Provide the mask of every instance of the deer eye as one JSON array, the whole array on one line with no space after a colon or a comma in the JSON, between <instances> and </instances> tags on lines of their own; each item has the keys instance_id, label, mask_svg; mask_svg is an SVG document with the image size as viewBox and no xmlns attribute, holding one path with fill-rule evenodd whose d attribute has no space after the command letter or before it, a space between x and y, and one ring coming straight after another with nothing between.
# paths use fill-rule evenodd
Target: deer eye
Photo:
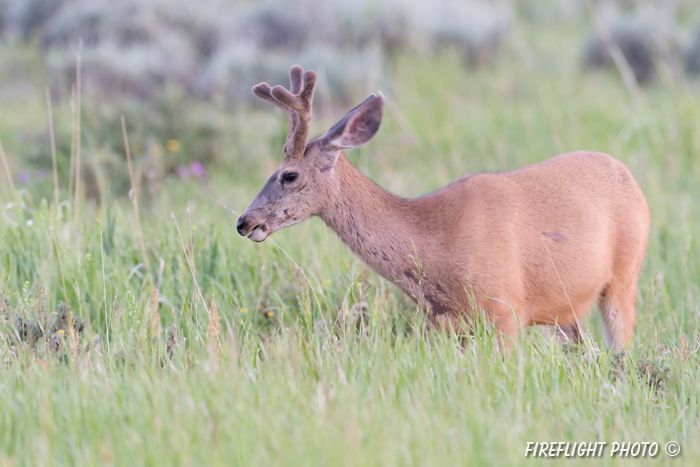
<instances>
[{"instance_id":1,"label":"deer eye","mask_svg":"<svg viewBox=\"0 0 700 467\"><path fill-rule=\"evenodd\" d=\"M283 182L288 182L286 183L292 182L296 179L298 174L294 172L287 172L282 175Z\"/></svg>"}]
</instances>

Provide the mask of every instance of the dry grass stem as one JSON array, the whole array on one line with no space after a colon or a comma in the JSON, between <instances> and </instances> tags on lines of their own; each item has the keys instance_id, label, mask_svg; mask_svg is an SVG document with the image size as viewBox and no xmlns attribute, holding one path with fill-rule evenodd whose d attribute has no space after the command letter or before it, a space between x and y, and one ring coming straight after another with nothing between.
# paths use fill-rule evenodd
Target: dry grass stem
<instances>
[{"instance_id":1,"label":"dry grass stem","mask_svg":"<svg viewBox=\"0 0 700 467\"><path fill-rule=\"evenodd\" d=\"M75 149L76 153L75 160L75 189L74 212L74 219L77 221L79 213L79 202L81 198L81 88L82 84L81 83L82 41L80 41L76 64L76 112L75 125L76 145Z\"/></svg>"},{"instance_id":2,"label":"dry grass stem","mask_svg":"<svg viewBox=\"0 0 700 467\"><path fill-rule=\"evenodd\" d=\"M71 98L70 102L71 112L71 144L70 153L69 172L68 195L68 200L73 199L74 185L75 164L76 130L76 88L74 82L71 87Z\"/></svg>"},{"instance_id":3,"label":"dry grass stem","mask_svg":"<svg viewBox=\"0 0 700 467\"><path fill-rule=\"evenodd\" d=\"M151 312L150 317L150 326L151 336L159 336L162 330L161 323L161 318L158 311L159 295L157 288L153 288L152 293L150 304L150 308Z\"/></svg>"},{"instance_id":4,"label":"dry grass stem","mask_svg":"<svg viewBox=\"0 0 700 467\"><path fill-rule=\"evenodd\" d=\"M2 159L3 166L8 184L11 194L12 198L15 199L16 195L15 187L13 182L12 175L5 151L3 147L1 140L0 143L0 156Z\"/></svg>"},{"instance_id":5,"label":"dry grass stem","mask_svg":"<svg viewBox=\"0 0 700 467\"><path fill-rule=\"evenodd\" d=\"M132 164L129 145L124 116L122 114L121 120L125 149L131 185L130 199L131 199L135 215L137 232L144 264L147 270L150 270L150 265L147 254L141 225L137 187Z\"/></svg>"},{"instance_id":6,"label":"dry grass stem","mask_svg":"<svg viewBox=\"0 0 700 467\"><path fill-rule=\"evenodd\" d=\"M212 295L211 304L210 308L208 310L208 316L207 339L212 342L216 342L217 339L220 332L220 327L221 327L219 314L217 306L214 295Z\"/></svg>"},{"instance_id":7,"label":"dry grass stem","mask_svg":"<svg viewBox=\"0 0 700 467\"><path fill-rule=\"evenodd\" d=\"M53 172L54 188L54 202L58 204L59 198L59 183L57 167L56 149L52 105L50 90L46 86L46 93L48 116L51 151Z\"/></svg>"}]
</instances>

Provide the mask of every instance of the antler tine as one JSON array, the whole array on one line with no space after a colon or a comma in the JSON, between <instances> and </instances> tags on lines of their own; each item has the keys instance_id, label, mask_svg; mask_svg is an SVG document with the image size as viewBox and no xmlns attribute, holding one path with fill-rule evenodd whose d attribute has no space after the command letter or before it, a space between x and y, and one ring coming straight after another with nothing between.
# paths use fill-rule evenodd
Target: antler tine
<instances>
[{"instance_id":1,"label":"antler tine","mask_svg":"<svg viewBox=\"0 0 700 467\"><path fill-rule=\"evenodd\" d=\"M286 157L291 157L294 153L292 140L296 130L299 120L299 116L296 111L291 111L288 113L290 121L290 126L283 151L285 152ZM290 89L291 93L295 94L299 92L302 85L303 69L300 65L295 65L290 70L289 78L290 80Z\"/></svg>"},{"instance_id":2,"label":"antler tine","mask_svg":"<svg viewBox=\"0 0 700 467\"><path fill-rule=\"evenodd\" d=\"M290 70L290 92L293 94L297 94L300 92L302 85L302 80L304 71L302 67L298 65L294 65Z\"/></svg>"},{"instance_id":3,"label":"antler tine","mask_svg":"<svg viewBox=\"0 0 700 467\"><path fill-rule=\"evenodd\" d=\"M297 122L293 129L294 133L288 140L286 147L292 151L287 152L287 155L297 157L303 154L307 138L309 133L312 116L312 105L313 93L318 75L312 70L305 71L298 80L301 71L301 67L293 67L290 73L290 80L292 83L292 89L298 92L291 92L279 85L272 88L270 92L273 97L284 105L293 110L297 116Z\"/></svg>"},{"instance_id":4,"label":"antler tine","mask_svg":"<svg viewBox=\"0 0 700 467\"><path fill-rule=\"evenodd\" d=\"M283 148L285 155L289 155L288 150L291 148L290 143L291 136L295 133L295 129L297 125L298 116L294 110L276 99L271 93L271 89L268 83L262 82L252 88L253 93L257 96L273 104L287 113L289 120L289 129L285 144Z\"/></svg>"},{"instance_id":5,"label":"antler tine","mask_svg":"<svg viewBox=\"0 0 700 467\"><path fill-rule=\"evenodd\" d=\"M300 89L296 92L291 92L280 85L274 86L270 91L273 97L286 106L300 113L310 112L311 108L311 103L316 82L317 76L314 71L310 70L303 74L300 84Z\"/></svg>"},{"instance_id":6,"label":"antler tine","mask_svg":"<svg viewBox=\"0 0 700 467\"><path fill-rule=\"evenodd\" d=\"M288 113L292 110L287 106L283 104L272 96L271 92L271 88L267 82L263 82L256 85L252 88L252 92L257 96L272 103L281 109Z\"/></svg>"}]
</instances>

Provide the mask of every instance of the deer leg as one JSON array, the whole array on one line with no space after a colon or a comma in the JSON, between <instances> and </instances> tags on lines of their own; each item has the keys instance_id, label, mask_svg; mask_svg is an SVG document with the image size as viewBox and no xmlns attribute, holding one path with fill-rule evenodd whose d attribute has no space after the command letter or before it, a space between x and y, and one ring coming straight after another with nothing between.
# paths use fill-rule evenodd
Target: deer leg
<instances>
[{"instance_id":1,"label":"deer leg","mask_svg":"<svg viewBox=\"0 0 700 467\"><path fill-rule=\"evenodd\" d=\"M518 336L521 326L510 307L502 307L501 313L497 314L495 317L496 334L495 336L498 340L500 350L504 353L509 353L512 349Z\"/></svg>"},{"instance_id":2,"label":"deer leg","mask_svg":"<svg viewBox=\"0 0 700 467\"><path fill-rule=\"evenodd\" d=\"M499 348L502 352L507 353L511 350L517 337L520 326L509 307L496 307L500 310L489 310L484 313L495 329L494 337L497 339ZM430 313L430 320L432 324L436 329L448 332L453 332L462 338L464 343L464 338L469 334L473 334L473 327L472 320L462 314L452 311L449 311L438 314Z\"/></svg>"},{"instance_id":3,"label":"deer leg","mask_svg":"<svg viewBox=\"0 0 700 467\"><path fill-rule=\"evenodd\" d=\"M622 351L630 342L636 317L635 305L636 295L636 281L631 284L612 283L606 287L599 297L599 305L603 322L604 331L606 342L609 348L615 353Z\"/></svg>"},{"instance_id":4,"label":"deer leg","mask_svg":"<svg viewBox=\"0 0 700 467\"><path fill-rule=\"evenodd\" d=\"M467 326L467 322L456 313L451 311L446 311L439 314L432 312L429 313L429 319L434 328L440 331L443 331L449 334L453 332L460 337L465 337L466 335L471 333Z\"/></svg>"},{"instance_id":5,"label":"deer leg","mask_svg":"<svg viewBox=\"0 0 700 467\"><path fill-rule=\"evenodd\" d=\"M573 344L579 344L583 341L582 334L578 322L575 320L570 323L563 325L556 324L556 331L557 341L561 344L567 343L569 342Z\"/></svg>"}]
</instances>

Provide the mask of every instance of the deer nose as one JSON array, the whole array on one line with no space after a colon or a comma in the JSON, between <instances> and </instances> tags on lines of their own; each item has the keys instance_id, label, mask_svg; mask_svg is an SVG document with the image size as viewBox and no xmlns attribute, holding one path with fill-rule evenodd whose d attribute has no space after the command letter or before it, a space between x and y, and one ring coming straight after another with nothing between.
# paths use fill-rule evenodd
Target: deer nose
<instances>
[{"instance_id":1,"label":"deer nose","mask_svg":"<svg viewBox=\"0 0 700 467\"><path fill-rule=\"evenodd\" d=\"M240 235L244 236L245 234L246 221L242 218L244 217L240 217L237 223L237 230Z\"/></svg>"}]
</instances>

